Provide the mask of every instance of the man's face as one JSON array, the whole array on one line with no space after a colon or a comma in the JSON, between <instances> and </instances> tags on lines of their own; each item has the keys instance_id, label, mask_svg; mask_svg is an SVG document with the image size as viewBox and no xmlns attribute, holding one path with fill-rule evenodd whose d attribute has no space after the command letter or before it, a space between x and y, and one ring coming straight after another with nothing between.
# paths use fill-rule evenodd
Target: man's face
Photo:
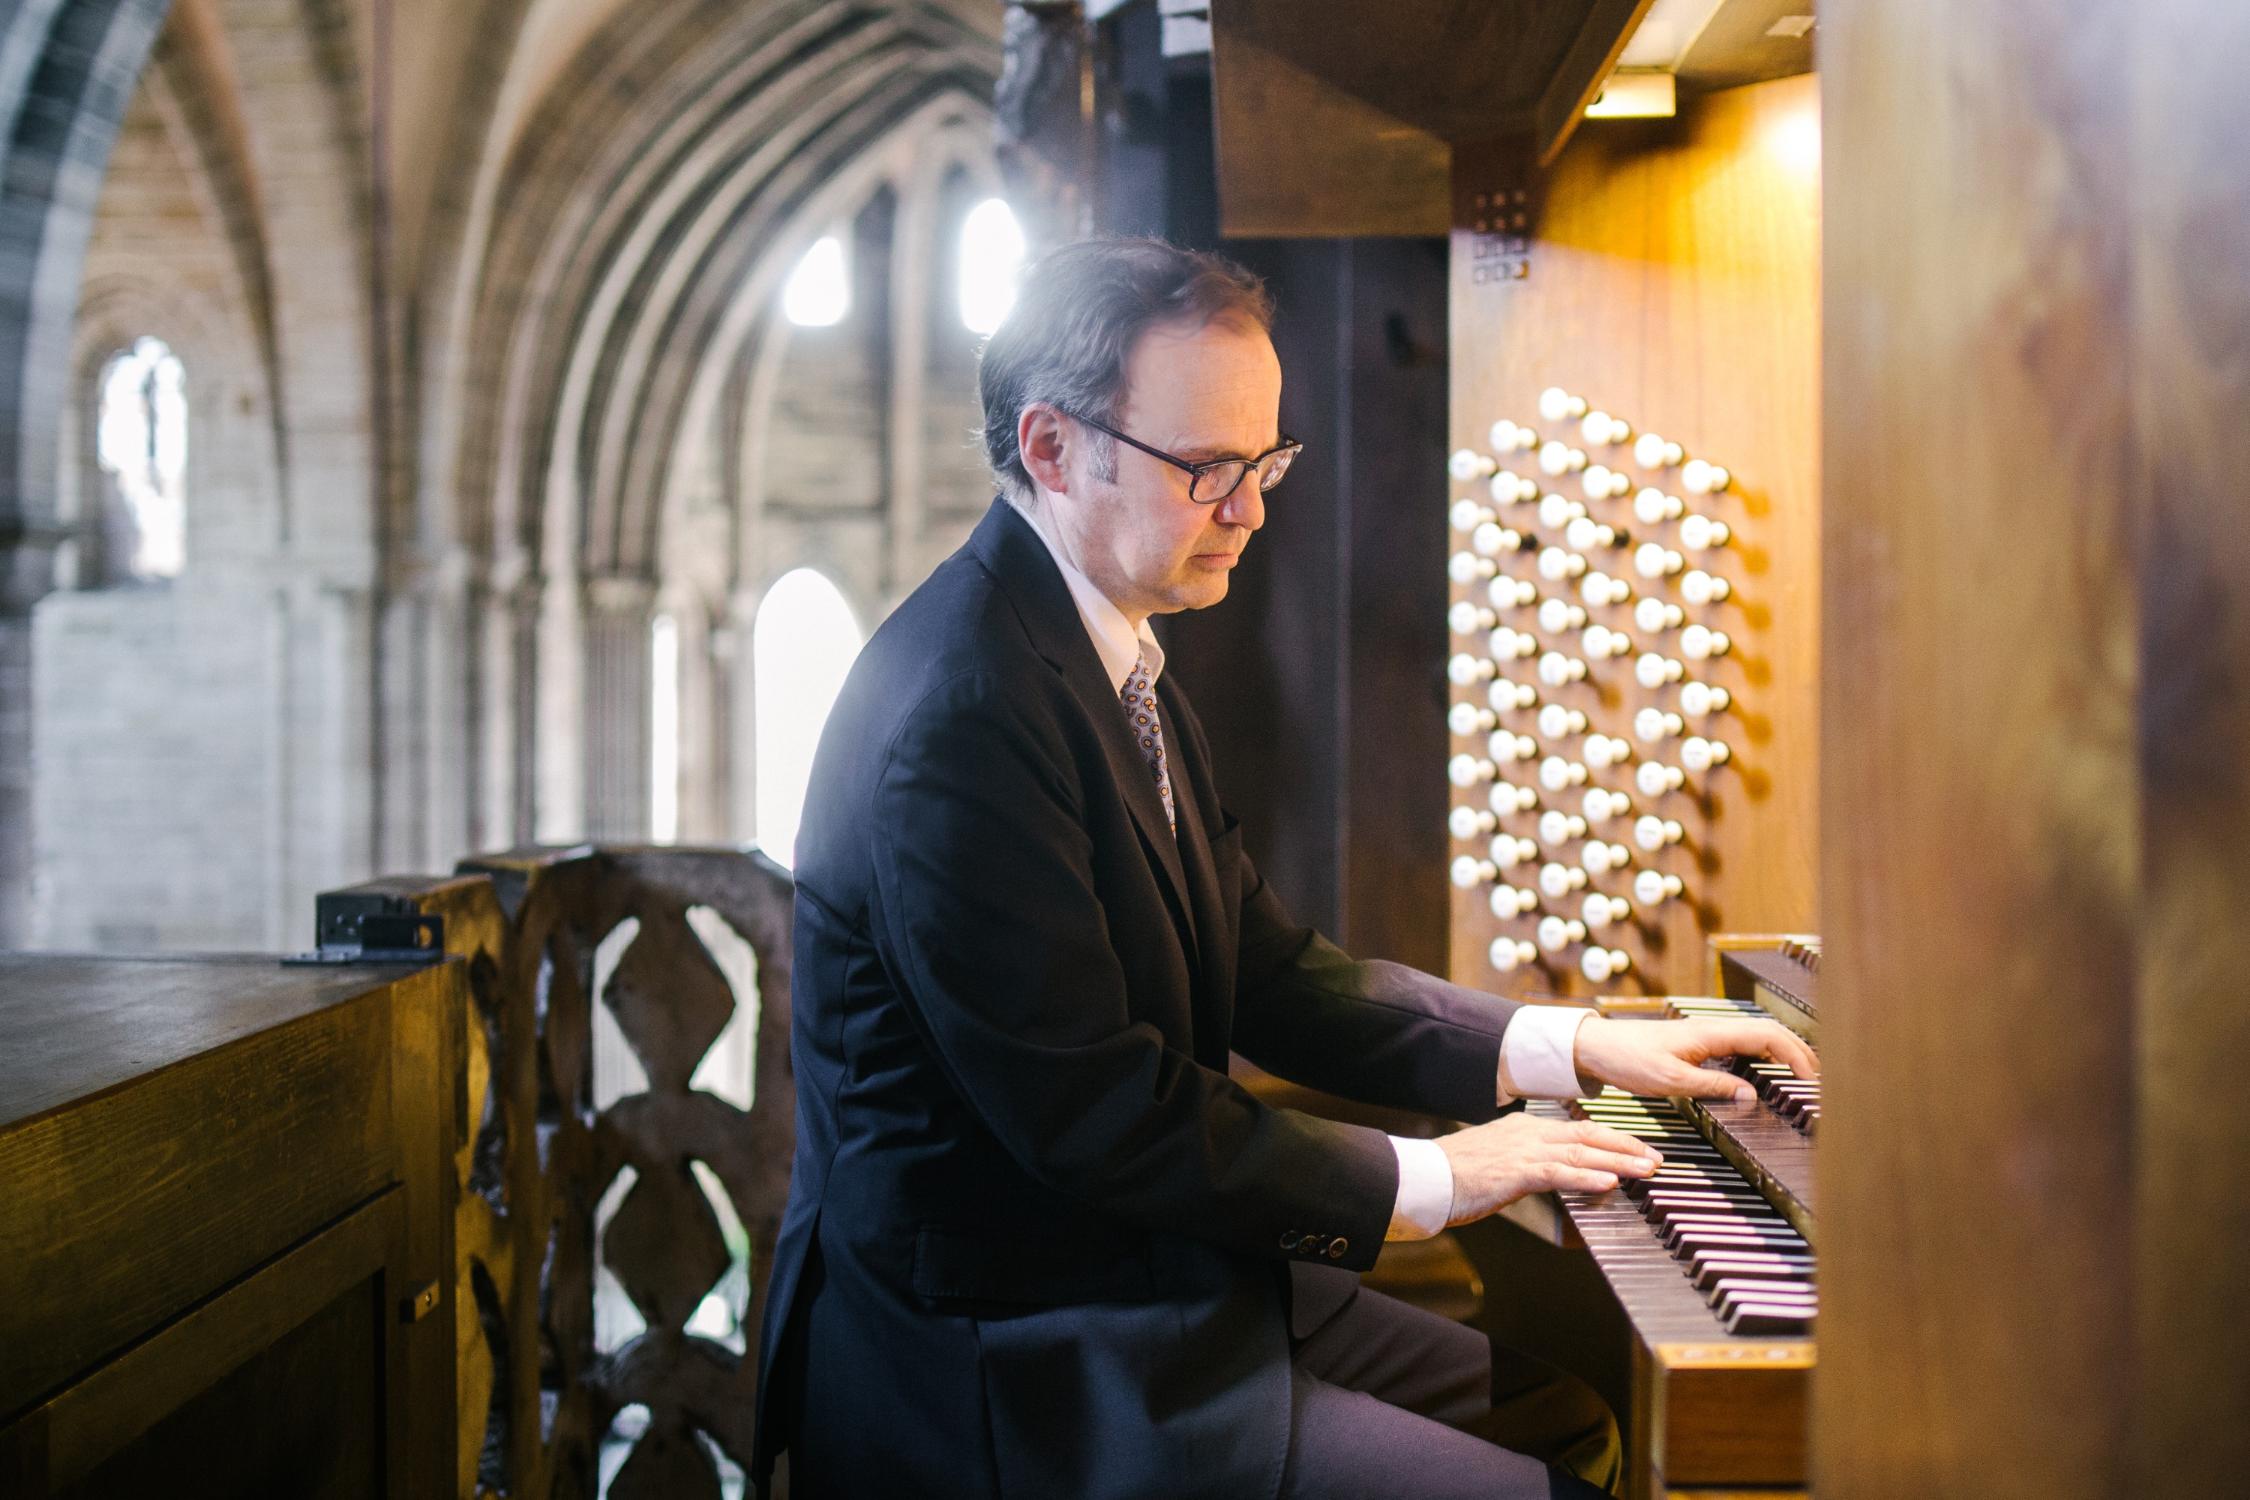
<instances>
[{"instance_id":1,"label":"man's face","mask_svg":"<svg viewBox=\"0 0 2250 1500\"><path fill-rule=\"evenodd\" d=\"M1225 598L1232 569L1265 515L1255 475L1248 475L1224 501L1206 506L1189 499L1190 474L1126 444L1114 442L1114 479L1095 474L1090 446L1099 436L1081 424L1070 423L1069 494L1050 496L1051 512L1080 569L1131 618L1207 607ZM1158 326L1143 334L1127 360L1127 396L1111 427L1188 462L1227 457L1254 458L1278 444L1279 363L1268 336L1254 327L1226 320L1191 328Z\"/></svg>"}]
</instances>

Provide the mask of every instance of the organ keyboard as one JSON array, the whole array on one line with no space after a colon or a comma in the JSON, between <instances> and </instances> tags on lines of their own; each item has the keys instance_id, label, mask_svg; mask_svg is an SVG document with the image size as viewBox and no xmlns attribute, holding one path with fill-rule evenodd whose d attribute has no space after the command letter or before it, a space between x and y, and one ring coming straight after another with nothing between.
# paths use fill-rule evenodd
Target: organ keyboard
<instances>
[{"instance_id":1,"label":"organ keyboard","mask_svg":"<svg viewBox=\"0 0 2250 1500\"><path fill-rule=\"evenodd\" d=\"M1629 1497L1688 1497L1752 1486L1803 1487L1807 1476L1806 1420L1818 1301L1813 1153L1820 1111L1818 1084L1762 1062L1731 1059L1708 1064L1746 1076L1758 1093L1753 1102L1643 1099L1612 1090L1571 1104L1531 1103L1526 1109L1553 1118L1591 1118L1651 1142L1666 1158L1658 1174L1604 1194L1560 1193L1560 1217L1591 1255L1632 1330L1632 1409L1628 1422ZM1715 937L1719 995L1665 1000L1666 1017L1775 1017L1817 1044L1817 939Z\"/></svg>"}]
</instances>

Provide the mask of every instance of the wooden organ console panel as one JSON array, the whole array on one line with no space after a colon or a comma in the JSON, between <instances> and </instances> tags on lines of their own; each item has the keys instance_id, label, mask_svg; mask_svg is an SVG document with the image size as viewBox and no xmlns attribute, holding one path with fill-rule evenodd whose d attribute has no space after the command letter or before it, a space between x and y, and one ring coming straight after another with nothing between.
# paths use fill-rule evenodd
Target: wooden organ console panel
<instances>
[{"instance_id":1,"label":"wooden organ console panel","mask_svg":"<svg viewBox=\"0 0 2250 1500\"><path fill-rule=\"evenodd\" d=\"M1452 975L1461 982L1511 994L1661 995L1698 989L1704 938L1718 929L1783 930L1814 926L1817 783L1817 92L1802 76L1689 99L1678 122L1582 128L1537 194L1464 192L1482 168L1474 152L1456 153L1456 202L1524 199L1527 228L1472 216L1454 235L1447 693ZM1504 240L1512 274L1485 275Z\"/></svg>"},{"instance_id":2,"label":"wooden organ console panel","mask_svg":"<svg viewBox=\"0 0 2250 1500\"><path fill-rule=\"evenodd\" d=\"M1551 1118L1591 1118L1649 1140L1666 1159L1656 1176L1601 1194L1563 1192L1514 1217L1560 1243L1589 1251L1629 1330L1630 1408L1623 1423L1628 1445L1628 1497L1695 1496L1747 1487L1804 1487L1809 1477L1807 1418L1815 1356L1817 1219L1813 1159L1820 1110L1819 1085L1763 1063L1728 1062L1759 1089L1753 1102L1638 1099L1614 1091L1570 1104L1535 1102L1526 1108ZM1661 1014L1674 1017L1748 1015L1778 1019L1817 1046L1817 938L1721 936L1711 942L1718 982L1711 997L1665 999Z\"/></svg>"}]
</instances>

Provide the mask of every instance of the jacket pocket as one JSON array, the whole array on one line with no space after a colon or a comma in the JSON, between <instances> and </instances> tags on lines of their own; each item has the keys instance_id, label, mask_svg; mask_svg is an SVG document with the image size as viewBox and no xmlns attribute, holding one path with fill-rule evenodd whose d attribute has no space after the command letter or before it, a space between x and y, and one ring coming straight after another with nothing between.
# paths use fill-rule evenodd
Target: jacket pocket
<instances>
[{"instance_id":1,"label":"jacket pocket","mask_svg":"<svg viewBox=\"0 0 2250 1500\"><path fill-rule=\"evenodd\" d=\"M912 1289L921 1296L1040 1306L1111 1301L1146 1301L1154 1296L1154 1283L1145 1249L1137 1243L1129 1247L1067 1242L1050 1238L986 1236L926 1225L918 1231L911 1274Z\"/></svg>"}]
</instances>

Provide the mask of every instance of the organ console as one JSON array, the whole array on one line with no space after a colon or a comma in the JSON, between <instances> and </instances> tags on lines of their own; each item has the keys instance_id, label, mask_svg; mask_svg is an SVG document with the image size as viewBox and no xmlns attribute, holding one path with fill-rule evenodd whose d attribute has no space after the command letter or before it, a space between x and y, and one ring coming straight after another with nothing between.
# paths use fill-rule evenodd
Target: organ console
<instances>
[{"instance_id":1,"label":"organ console","mask_svg":"<svg viewBox=\"0 0 2250 1500\"><path fill-rule=\"evenodd\" d=\"M1659 1172L1606 1193L1563 1192L1519 1206L1510 1217L1556 1243L1588 1252L1629 1334L1630 1411L1626 1421L1629 1497L1663 1497L1755 1486L1802 1487L1808 1482L1806 1425L1818 1309L1816 1196L1813 1157L1821 1106L1819 1084L1761 1060L1712 1062L1747 1078L1758 1094L1752 1102L1636 1098L1612 1089L1573 1104L1534 1102L1526 1110L1550 1118L1590 1118L1648 1141L1665 1157ZM1817 937L1716 935L1712 940L1713 995L1665 998L1657 1009L1627 1001L1603 1007L1614 1014L1777 1019L1817 1046ZM1631 961L1622 951L1586 949L1582 970L1595 983L1612 977ZM1551 916L1541 922L1539 941L1581 937Z\"/></svg>"}]
</instances>

